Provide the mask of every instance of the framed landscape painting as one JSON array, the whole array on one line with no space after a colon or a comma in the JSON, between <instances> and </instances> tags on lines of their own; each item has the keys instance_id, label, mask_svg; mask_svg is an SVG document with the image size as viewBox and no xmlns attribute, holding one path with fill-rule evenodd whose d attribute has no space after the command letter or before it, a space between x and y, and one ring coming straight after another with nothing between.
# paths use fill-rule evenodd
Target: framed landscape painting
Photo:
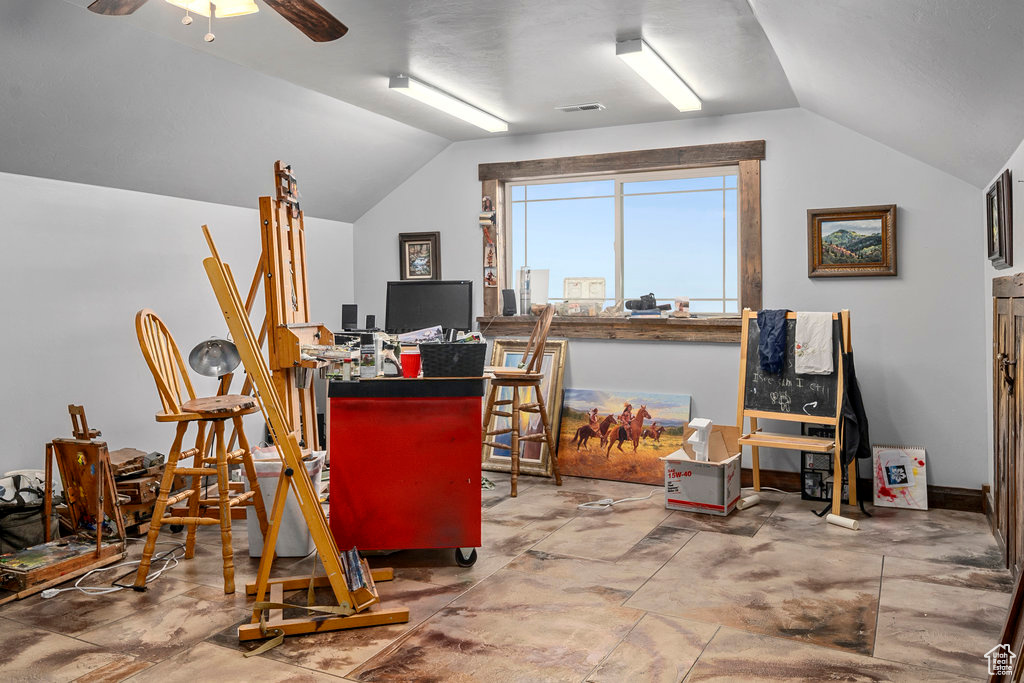
<instances>
[{"instance_id":1,"label":"framed landscape painting","mask_svg":"<svg viewBox=\"0 0 1024 683\"><path fill-rule=\"evenodd\" d=\"M893 276L897 276L896 204L886 205L808 210L808 277Z\"/></svg>"},{"instance_id":2,"label":"framed landscape painting","mask_svg":"<svg viewBox=\"0 0 1024 683\"><path fill-rule=\"evenodd\" d=\"M440 237L440 232L419 232L415 233L399 233L400 251L400 280L441 280L440 249L439 245Z\"/></svg>"},{"instance_id":3,"label":"framed landscape painting","mask_svg":"<svg viewBox=\"0 0 1024 683\"><path fill-rule=\"evenodd\" d=\"M568 342L564 340L548 340L545 344L541 371L544 376L541 385L554 440L558 438L557 430L561 418L564 366ZM542 441L520 442L519 473L547 476L551 474L549 445ZM527 340L497 339L493 342L491 366L516 368L522 360ZM510 451L483 445L482 450L482 470L511 472ZM542 433L542 426L539 414L526 412L519 415L520 423L519 433L524 436ZM509 417L493 416L487 431L501 431L510 427ZM532 388L520 389L520 396L523 403L535 401ZM511 446L511 435L507 433L491 437L495 442ZM498 400L511 400L511 387L502 387L497 396ZM509 410L507 405L502 410Z\"/></svg>"}]
</instances>

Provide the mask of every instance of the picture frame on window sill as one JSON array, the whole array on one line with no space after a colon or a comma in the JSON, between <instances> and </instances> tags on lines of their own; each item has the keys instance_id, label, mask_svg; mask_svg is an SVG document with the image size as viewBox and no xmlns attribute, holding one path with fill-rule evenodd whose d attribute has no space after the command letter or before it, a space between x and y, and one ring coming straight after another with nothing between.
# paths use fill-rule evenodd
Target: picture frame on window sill
<instances>
[{"instance_id":1,"label":"picture frame on window sill","mask_svg":"<svg viewBox=\"0 0 1024 683\"><path fill-rule=\"evenodd\" d=\"M808 277L844 277L897 276L896 204L868 206L819 209L807 210L808 236Z\"/></svg>"},{"instance_id":2,"label":"picture frame on window sill","mask_svg":"<svg viewBox=\"0 0 1024 683\"><path fill-rule=\"evenodd\" d=\"M441 280L441 274L440 231L429 232L399 233L400 268L400 280Z\"/></svg>"},{"instance_id":3,"label":"picture frame on window sill","mask_svg":"<svg viewBox=\"0 0 1024 683\"><path fill-rule=\"evenodd\" d=\"M1008 268L1012 266L1013 247L1012 242L1012 187L1010 170L1006 169L986 192L986 237L988 257L994 268L999 269Z\"/></svg>"}]
</instances>

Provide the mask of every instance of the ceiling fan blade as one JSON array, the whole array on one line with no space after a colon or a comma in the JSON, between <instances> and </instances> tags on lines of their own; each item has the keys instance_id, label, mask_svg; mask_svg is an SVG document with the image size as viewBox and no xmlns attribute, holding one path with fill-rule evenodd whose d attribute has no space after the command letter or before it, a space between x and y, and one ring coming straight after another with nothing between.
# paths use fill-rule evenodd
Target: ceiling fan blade
<instances>
[{"instance_id":1,"label":"ceiling fan blade","mask_svg":"<svg viewBox=\"0 0 1024 683\"><path fill-rule=\"evenodd\" d=\"M265 3L315 42L328 42L340 38L348 32L348 28L314 0L264 0Z\"/></svg>"},{"instance_id":2,"label":"ceiling fan blade","mask_svg":"<svg viewBox=\"0 0 1024 683\"><path fill-rule=\"evenodd\" d=\"M147 0L96 0L89 5L87 9L98 14L115 16L130 15L147 2Z\"/></svg>"}]
</instances>

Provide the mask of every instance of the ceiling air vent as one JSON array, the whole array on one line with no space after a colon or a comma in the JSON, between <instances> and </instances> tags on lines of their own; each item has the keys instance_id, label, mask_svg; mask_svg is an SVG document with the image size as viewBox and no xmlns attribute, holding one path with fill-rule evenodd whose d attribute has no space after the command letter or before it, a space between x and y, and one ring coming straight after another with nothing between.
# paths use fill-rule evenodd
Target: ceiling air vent
<instances>
[{"instance_id":1,"label":"ceiling air vent","mask_svg":"<svg viewBox=\"0 0 1024 683\"><path fill-rule=\"evenodd\" d=\"M596 111L604 110L606 108L603 104L596 102L589 103L575 104L555 107L556 110L567 112Z\"/></svg>"}]
</instances>

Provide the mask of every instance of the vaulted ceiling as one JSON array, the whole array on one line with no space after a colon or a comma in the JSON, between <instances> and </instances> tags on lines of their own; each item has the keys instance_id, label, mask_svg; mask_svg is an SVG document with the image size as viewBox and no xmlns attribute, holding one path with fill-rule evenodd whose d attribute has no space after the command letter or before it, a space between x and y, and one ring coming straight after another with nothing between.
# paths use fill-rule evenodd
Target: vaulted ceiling
<instances>
[{"instance_id":1,"label":"vaulted ceiling","mask_svg":"<svg viewBox=\"0 0 1024 683\"><path fill-rule=\"evenodd\" d=\"M339 41L316 45L263 5L259 14L214 21L215 43L204 43L205 19L185 28L179 20L183 12L161 0L151 0L131 17L103 17L84 10L90 0L4 0L0 14L0 170L251 206L254 188L267 185L267 157L284 157L300 168L304 198L324 217L352 221L450 142L489 135L387 89L387 76L406 72L509 120L509 136L803 106L982 188L1024 137L1024 5L1016 0L552 0L318 0L351 28ZM680 114L614 56L615 41L642 35L684 78L705 103L702 111ZM592 101L604 103L606 111L565 114L554 107Z\"/></svg>"}]
</instances>

